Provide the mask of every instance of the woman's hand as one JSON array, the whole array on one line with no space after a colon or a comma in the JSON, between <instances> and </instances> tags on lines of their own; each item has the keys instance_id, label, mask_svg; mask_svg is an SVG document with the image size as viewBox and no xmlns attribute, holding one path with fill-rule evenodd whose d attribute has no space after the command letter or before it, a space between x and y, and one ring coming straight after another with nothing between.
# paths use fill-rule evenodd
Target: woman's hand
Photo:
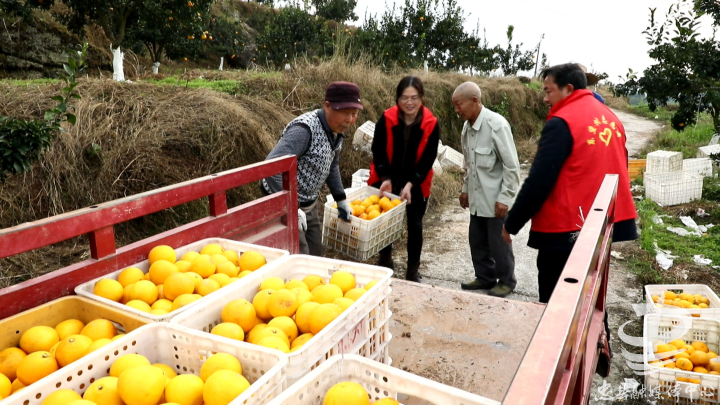
<instances>
[{"instance_id":1,"label":"woman's hand","mask_svg":"<svg viewBox=\"0 0 720 405\"><path fill-rule=\"evenodd\" d=\"M411 190L413 186L409 181L403 189L400 196L401 198L406 200L408 205L411 204Z\"/></svg>"},{"instance_id":2,"label":"woman's hand","mask_svg":"<svg viewBox=\"0 0 720 405\"><path fill-rule=\"evenodd\" d=\"M392 191L392 184L391 180L386 180L381 184L380 191L380 197L386 196L385 195L385 193L391 193Z\"/></svg>"}]
</instances>

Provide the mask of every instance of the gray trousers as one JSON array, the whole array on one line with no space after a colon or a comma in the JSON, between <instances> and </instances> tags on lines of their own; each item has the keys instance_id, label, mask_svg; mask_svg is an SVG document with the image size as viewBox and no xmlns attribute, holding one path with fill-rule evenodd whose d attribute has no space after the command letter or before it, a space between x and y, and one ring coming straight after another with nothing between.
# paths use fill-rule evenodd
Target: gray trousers
<instances>
[{"instance_id":1,"label":"gray trousers","mask_svg":"<svg viewBox=\"0 0 720 405\"><path fill-rule=\"evenodd\" d=\"M300 228L299 237L300 253L316 256L322 256L322 231L319 220L317 199L313 204L307 207L299 207L306 214L307 230L303 232Z\"/></svg>"},{"instance_id":2,"label":"gray trousers","mask_svg":"<svg viewBox=\"0 0 720 405\"><path fill-rule=\"evenodd\" d=\"M514 273L515 264L512 246L504 241L502 237L502 229L505 218L488 218L471 215L469 230L469 241L472 259L476 277L480 282L494 282L498 281L507 286L514 288L517 282Z\"/></svg>"}]
</instances>

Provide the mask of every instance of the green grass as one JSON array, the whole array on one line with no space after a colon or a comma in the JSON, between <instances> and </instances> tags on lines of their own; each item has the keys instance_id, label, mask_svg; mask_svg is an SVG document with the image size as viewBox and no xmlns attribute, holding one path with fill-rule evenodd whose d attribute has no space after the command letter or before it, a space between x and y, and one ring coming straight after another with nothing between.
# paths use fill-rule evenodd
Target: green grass
<instances>
[{"instance_id":1,"label":"green grass","mask_svg":"<svg viewBox=\"0 0 720 405\"><path fill-rule=\"evenodd\" d=\"M642 103L637 105L630 105L628 108L629 111L635 114L654 120L658 117L657 120L667 121L669 122L674 113L672 107L669 109L666 107L657 108L656 111L650 111L649 107L646 103Z\"/></svg>"},{"instance_id":2,"label":"green grass","mask_svg":"<svg viewBox=\"0 0 720 405\"><path fill-rule=\"evenodd\" d=\"M22 87L27 87L35 85L44 85L60 83L63 81L59 79L45 78L40 78L38 79L12 79L2 80L2 82L12 85Z\"/></svg>"},{"instance_id":3,"label":"green grass","mask_svg":"<svg viewBox=\"0 0 720 405\"><path fill-rule=\"evenodd\" d=\"M659 108L654 112L650 112L645 104L637 106L631 106L630 109L633 113L653 119L657 115L659 120L665 121L665 126L655 138L644 149L640 155L644 159L648 153L657 150L665 150L682 152L684 158L692 158L696 157L698 147L707 145L711 139L715 131L711 116L705 113L699 115L697 124L689 127L682 131L677 131L671 128L669 121L675 111L669 111L664 108Z\"/></svg>"},{"instance_id":4,"label":"green grass","mask_svg":"<svg viewBox=\"0 0 720 405\"><path fill-rule=\"evenodd\" d=\"M194 79L189 81L181 79L177 77L168 77L158 80L152 80L151 82L161 85L166 85L179 86L196 89L199 88L205 88L232 95L240 93L246 92L247 88L242 81L232 80L214 80Z\"/></svg>"}]
</instances>

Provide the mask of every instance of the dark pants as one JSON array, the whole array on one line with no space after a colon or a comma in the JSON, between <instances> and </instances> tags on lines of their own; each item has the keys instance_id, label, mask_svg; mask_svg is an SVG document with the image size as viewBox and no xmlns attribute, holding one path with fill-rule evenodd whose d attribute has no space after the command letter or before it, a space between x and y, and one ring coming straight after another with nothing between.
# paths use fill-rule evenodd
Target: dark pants
<instances>
[{"instance_id":1,"label":"dark pants","mask_svg":"<svg viewBox=\"0 0 720 405\"><path fill-rule=\"evenodd\" d=\"M300 253L316 256L322 256L322 227L321 229L318 213L318 204L316 200L315 203L307 207L300 207L306 215L307 230L303 232L300 228L299 237Z\"/></svg>"},{"instance_id":2,"label":"dark pants","mask_svg":"<svg viewBox=\"0 0 720 405\"><path fill-rule=\"evenodd\" d=\"M469 240L472 259L476 277L481 282L499 282L514 289L517 282L514 273L515 264L512 246L502 238L502 228L504 224L504 218L490 218L471 215L469 230Z\"/></svg>"},{"instance_id":3,"label":"dark pants","mask_svg":"<svg viewBox=\"0 0 720 405\"><path fill-rule=\"evenodd\" d=\"M406 205L406 213L408 240L407 244L408 260L408 264L415 264L419 263L423 244L423 227L422 220L426 211L428 201L419 193L413 193L411 196L411 204ZM392 243L380 251L381 254L387 255L391 255L392 251Z\"/></svg>"},{"instance_id":4,"label":"dark pants","mask_svg":"<svg viewBox=\"0 0 720 405\"><path fill-rule=\"evenodd\" d=\"M537 259L538 276L539 292L539 301L542 303L548 303L556 285L569 258L571 250L539 249ZM607 338L609 344L610 336L607 307L606 306L604 321Z\"/></svg>"}]
</instances>

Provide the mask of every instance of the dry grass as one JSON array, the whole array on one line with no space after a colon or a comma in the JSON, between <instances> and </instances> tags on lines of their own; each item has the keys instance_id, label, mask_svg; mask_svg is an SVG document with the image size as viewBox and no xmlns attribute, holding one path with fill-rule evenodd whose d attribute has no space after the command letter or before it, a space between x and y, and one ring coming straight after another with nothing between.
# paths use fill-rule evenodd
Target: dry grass
<instances>
[{"instance_id":1,"label":"dry grass","mask_svg":"<svg viewBox=\"0 0 720 405\"><path fill-rule=\"evenodd\" d=\"M362 88L365 107L358 120L358 126L367 120L376 121L385 109L392 105L394 89L403 73L386 74L362 61L347 63L339 57L319 64L304 63L291 72L236 71L228 72L192 70L183 75L188 80L203 76L205 81L230 80L237 82L237 93L231 95L208 89L158 84L150 80L123 84L101 79L84 79L78 89L84 98L76 103L78 123L60 135L38 164L29 173L9 179L0 190L0 228L9 227L263 160L274 145L286 124L295 116L320 106L326 84L338 80L354 81ZM544 111L540 96L514 79L476 79L484 90L483 101L490 106L509 97L508 111L518 145L531 145ZM86 253L87 241L83 238L0 262L0 285L11 284L81 259ZM458 147L461 122L453 113L450 100L453 89L469 77L461 75L415 72L426 82L427 104L441 120L443 143ZM48 97L59 93L60 85L18 85L0 82L0 114L36 118L53 103ZM116 227L118 244L125 244L207 215L207 204L200 201ZM352 173L368 166L371 157L350 148L352 127L341 158L343 183L349 186ZM431 207L460 191L459 175L448 173L437 177ZM258 197L257 187L248 186L230 194L230 204L234 205Z\"/></svg>"}]
</instances>

